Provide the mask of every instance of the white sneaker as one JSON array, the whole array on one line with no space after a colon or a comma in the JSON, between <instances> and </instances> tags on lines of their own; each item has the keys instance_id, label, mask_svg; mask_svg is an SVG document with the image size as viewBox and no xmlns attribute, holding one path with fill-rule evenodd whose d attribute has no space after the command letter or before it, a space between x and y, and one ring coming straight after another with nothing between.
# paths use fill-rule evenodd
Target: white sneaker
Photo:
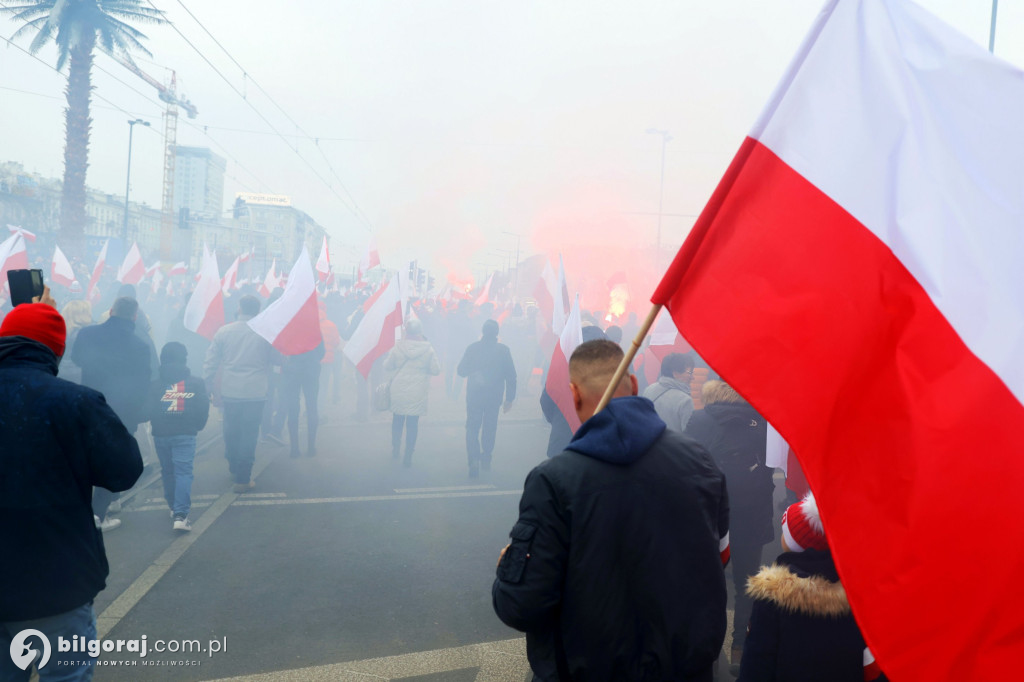
<instances>
[{"instance_id":1,"label":"white sneaker","mask_svg":"<svg viewBox=\"0 0 1024 682\"><path fill-rule=\"evenodd\" d=\"M116 519L108 518L102 521L100 520L98 516L94 515L94 521L97 528L101 530L101 532L107 532L117 528L121 525L121 519Z\"/></svg>"},{"instance_id":2,"label":"white sneaker","mask_svg":"<svg viewBox=\"0 0 1024 682\"><path fill-rule=\"evenodd\" d=\"M107 510L107 514L114 514L118 513L122 511L122 503L120 499L118 499L110 503Z\"/></svg>"},{"instance_id":3,"label":"white sneaker","mask_svg":"<svg viewBox=\"0 0 1024 682\"><path fill-rule=\"evenodd\" d=\"M185 518L176 518L173 523L173 529L177 531L188 532L192 530L192 527L187 517Z\"/></svg>"}]
</instances>

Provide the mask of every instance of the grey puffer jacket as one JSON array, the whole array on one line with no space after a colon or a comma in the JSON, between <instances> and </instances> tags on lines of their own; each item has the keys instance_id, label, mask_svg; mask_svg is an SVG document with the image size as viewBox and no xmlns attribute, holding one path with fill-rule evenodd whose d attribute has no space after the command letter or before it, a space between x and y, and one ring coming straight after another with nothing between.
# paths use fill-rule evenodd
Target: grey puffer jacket
<instances>
[{"instance_id":1,"label":"grey puffer jacket","mask_svg":"<svg viewBox=\"0 0 1024 682\"><path fill-rule=\"evenodd\" d=\"M426 414L429 388L429 377L440 374L440 365L436 354L429 341L425 340L402 339L398 342L385 361L384 370L394 373L390 389L390 411L395 414L409 416L421 416Z\"/></svg>"},{"instance_id":2,"label":"grey puffer jacket","mask_svg":"<svg viewBox=\"0 0 1024 682\"><path fill-rule=\"evenodd\" d=\"M669 429L680 433L684 431L694 411L694 405L690 392L690 386L671 377L660 376L657 383L648 386L643 393L643 397L647 398L653 402L657 414L666 424Z\"/></svg>"}]
</instances>

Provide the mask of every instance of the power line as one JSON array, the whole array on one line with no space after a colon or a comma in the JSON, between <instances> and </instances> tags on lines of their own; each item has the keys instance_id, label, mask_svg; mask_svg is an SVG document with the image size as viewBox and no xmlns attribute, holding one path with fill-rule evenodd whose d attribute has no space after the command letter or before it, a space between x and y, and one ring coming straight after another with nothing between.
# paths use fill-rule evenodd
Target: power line
<instances>
[{"instance_id":1,"label":"power line","mask_svg":"<svg viewBox=\"0 0 1024 682\"><path fill-rule=\"evenodd\" d=\"M227 78L197 46L189 40L175 24L169 23L175 31L203 60L257 115L265 123L275 132L278 136L331 192L335 195L342 204L348 210L359 220L360 216L337 191L301 153L297 147L293 146L254 104ZM160 10L151 0L146 1L155 9ZM365 225L363 225L364 229L371 229Z\"/></svg>"},{"instance_id":2,"label":"power line","mask_svg":"<svg viewBox=\"0 0 1024 682\"><path fill-rule=\"evenodd\" d=\"M372 231L372 225L358 205L354 197L343 182L319 144L320 139L312 136L304 130L248 72L206 27L184 3L183 0L176 0L182 8L224 53L242 73L244 78L251 82L295 127L302 134L309 140L313 142L317 149L323 157L328 168L351 202L354 209L353 213L358 218L362 219Z\"/></svg>"}]
</instances>

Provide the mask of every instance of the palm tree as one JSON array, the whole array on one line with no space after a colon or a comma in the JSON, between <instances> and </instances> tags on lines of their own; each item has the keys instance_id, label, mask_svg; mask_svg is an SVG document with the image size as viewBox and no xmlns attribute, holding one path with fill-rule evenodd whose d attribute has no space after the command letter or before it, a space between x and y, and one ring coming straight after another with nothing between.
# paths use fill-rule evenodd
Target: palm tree
<instances>
[{"instance_id":1,"label":"palm tree","mask_svg":"<svg viewBox=\"0 0 1024 682\"><path fill-rule=\"evenodd\" d=\"M90 105L93 51L98 42L101 49L109 54L129 59L132 50L150 54L140 41L147 36L122 20L154 24L166 23L161 10L142 6L142 0L23 0L21 5L0 7L1 12L26 23L12 36L17 37L32 30L37 31L29 49L34 54L52 39L58 49L57 69L61 70L68 64L67 106L65 113L65 161L60 222L61 234L77 249L86 223L85 205L86 201L85 180L88 163L88 148L91 124Z\"/></svg>"}]
</instances>

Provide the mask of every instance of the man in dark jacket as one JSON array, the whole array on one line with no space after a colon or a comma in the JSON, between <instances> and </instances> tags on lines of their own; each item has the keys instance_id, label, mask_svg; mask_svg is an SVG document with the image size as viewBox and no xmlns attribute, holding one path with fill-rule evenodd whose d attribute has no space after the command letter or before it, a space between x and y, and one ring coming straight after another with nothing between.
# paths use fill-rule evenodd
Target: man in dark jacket
<instances>
[{"instance_id":1,"label":"man in dark jacket","mask_svg":"<svg viewBox=\"0 0 1024 682\"><path fill-rule=\"evenodd\" d=\"M733 672L738 672L752 606L751 598L746 593L747 580L757 572L760 565L763 546L773 539L773 469L766 466L766 447L767 423L739 393L722 381L711 380L702 387L703 410L695 411L689 421L684 434L694 439L708 451L726 476L732 501L730 513L732 568L735 599L732 648L730 654Z\"/></svg>"},{"instance_id":2,"label":"man in dark jacket","mask_svg":"<svg viewBox=\"0 0 1024 682\"><path fill-rule=\"evenodd\" d=\"M110 406L122 421L129 433L134 434L139 424L145 420L145 399L151 379L149 346L135 335L135 321L138 311L138 302L131 298L123 297L115 300L108 321L81 330L71 351L71 360L82 369L82 384L101 392ZM106 519L108 507L119 496L101 487L95 491L93 503L94 513L102 530L111 530L120 525L120 519Z\"/></svg>"},{"instance_id":3,"label":"man in dark jacket","mask_svg":"<svg viewBox=\"0 0 1024 682\"><path fill-rule=\"evenodd\" d=\"M142 461L135 441L99 392L55 377L65 342L65 324L58 312L46 302L20 305L5 317L0 329L0 430L3 442L0 452L0 545L3 557L0 568L0 679L28 679L33 649L39 653L41 641L24 636L25 629L41 632L51 643L51 660L39 672L43 682L56 673L63 679L89 679L95 659L86 654L57 651L57 637L96 639L92 600L104 587L108 569L101 533L94 524L91 502L93 486L121 492L131 487L142 473Z\"/></svg>"},{"instance_id":4,"label":"man in dark jacket","mask_svg":"<svg viewBox=\"0 0 1024 682\"><path fill-rule=\"evenodd\" d=\"M496 437L498 413L504 399L504 412L508 412L516 396L516 373L509 347L498 342L499 324L493 320L487 320L482 326L482 338L468 346L457 368L459 377L467 377L467 429L466 440L470 478L478 477L480 468L489 471Z\"/></svg>"},{"instance_id":5,"label":"man in dark jacket","mask_svg":"<svg viewBox=\"0 0 1024 682\"><path fill-rule=\"evenodd\" d=\"M649 400L637 396L635 376L624 376L607 408L594 416L594 411L623 354L619 345L605 339L582 343L571 356L569 371L576 412L583 423L566 451L537 466L526 479L511 543L502 553L492 591L494 609L504 623L527 633L527 653L536 679L548 682L559 680L635 680L712 681L713 668L724 639L726 624L726 594L723 564L728 558L728 502L724 477L707 453L687 438L666 429Z\"/></svg>"},{"instance_id":6,"label":"man in dark jacket","mask_svg":"<svg viewBox=\"0 0 1024 682\"><path fill-rule=\"evenodd\" d=\"M177 342L169 342L162 348L160 356L159 378L150 389L148 416L151 422L155 447L161 466L164 495L173 515L172 529L185 532L191 531L189 516L191 502L190 494L193 480L193 467L196 450L196 436L207 424L209 412L209 397L204 380L191 375L187 364L188 356L186 346Z\"/></svg>"}]
</instances>

